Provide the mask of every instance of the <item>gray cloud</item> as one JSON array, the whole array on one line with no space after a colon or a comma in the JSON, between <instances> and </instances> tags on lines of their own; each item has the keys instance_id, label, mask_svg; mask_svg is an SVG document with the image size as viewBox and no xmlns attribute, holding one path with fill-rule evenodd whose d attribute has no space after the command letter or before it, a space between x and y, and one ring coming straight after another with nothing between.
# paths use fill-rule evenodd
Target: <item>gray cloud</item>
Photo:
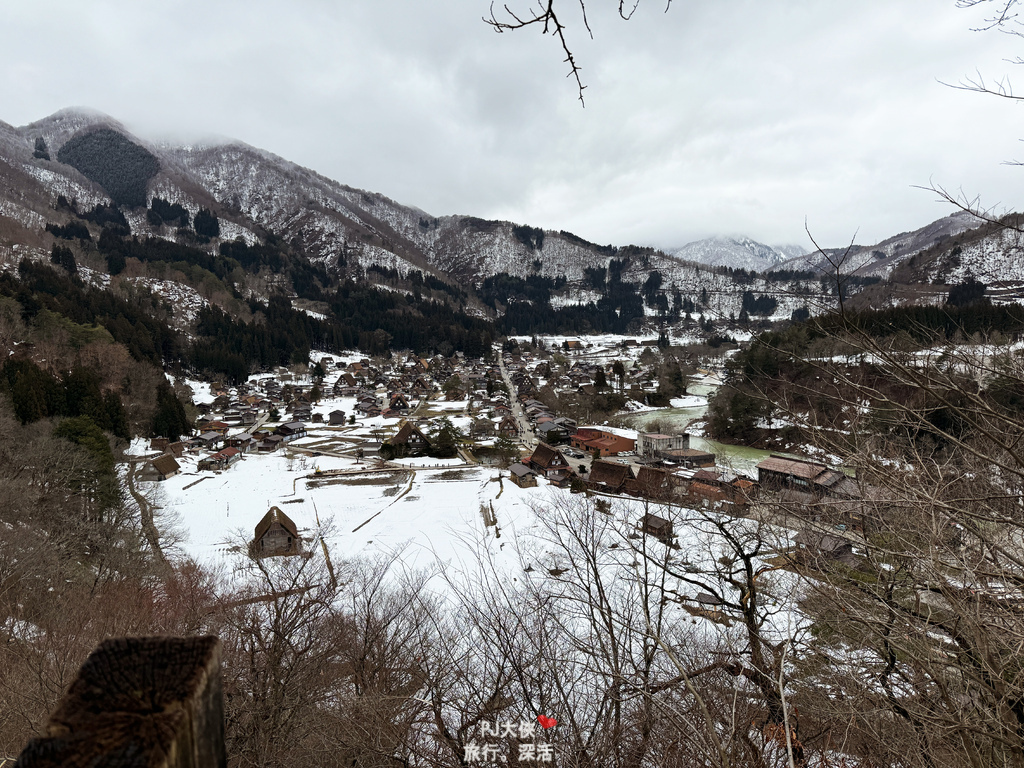
<instances>
[{"instance_id":1,"label":"gray cloud","mask_svg":"<svg viewBox=\"0 0 1024 768\"><path fill-rule=\"evenodd\" d=\"M1000 164L1018 152L1013 104L942 86L976 70L1000 76L1023 44L1008 35L971 33L979 14L955 9L952 0L870 0L841 4L796 0L675 3L667 14L660 2L645 0L629 24L617 19L610 4L591 0L592 41L567 0L564 18L587 85L587 109L581 109L555 41L530 30L498 36L480 20L489 5L481 0L313 0L146 4L121 0L85 4L58 0L41 0L8 8L0 35L0 119L22 125L68 105L83 104L108 112L147 138L225 135L255 144L352 186L375 190L436 215L460 212L570 230L597 242L675 245L713 234L745 234L771 243L805 242L803 220L824 243L871 242L921 225L950 211L913 186L937 182L1017 208L1021 169Z\"/></svg>"}]
</instances>

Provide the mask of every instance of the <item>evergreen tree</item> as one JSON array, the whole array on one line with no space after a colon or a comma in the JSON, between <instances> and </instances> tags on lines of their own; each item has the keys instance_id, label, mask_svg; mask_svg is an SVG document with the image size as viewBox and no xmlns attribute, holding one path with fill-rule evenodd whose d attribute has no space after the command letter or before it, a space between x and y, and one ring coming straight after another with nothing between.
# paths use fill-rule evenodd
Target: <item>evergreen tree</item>
<instances>
[{"instance_id":1,"label":"evergreen tree","mask_svg":"<svg viewBox=\"0 0 1024 768\"><path fill-rule=\"evenodd\" d=\"M80 366L76 366L62 376L62 385L64 390L65 414L70 417L87 416L101 429L113 432L113 425L108 415L107 406L100 388L100 378L94 370Z\"/></svg>"},{"instance_id":2,"label":"evergreen tree","mask_svg":"<svg viewBox=\"0 0 1024 768\"><path fill-rule=\"evenodd\" d=\"M35 385L30 376L20 373L16 377L11 390L12 402L15 414L24 424L38 420L48 415L44 393Z\"/></svg>"},{"instance_id":3,"label":"evergreen tree","mask_svg":"<svg viewBox=\"0 0 1024 768\"><path fill-rule=\"evenodd\" d=\"M3 367L0 379L10 393L15 414L24 424L43 418L60 415L65 412L64 390L56 379L30 360L22 358L9 360Z\"/></svg>"},{"instance_id":4,"label":"evergreen tree","mask_svg":"<svg viewBox=\"0 0 1024 768\"><path fill-rule=\"evenodd\" d=\"M187 417L183 405L177 397L167 380L163 380L157 387L157 405L151 430L153 435L165 437L173 441L178 440L182 435L191 433L192 426Z\"/></svg>"},{"instance_id":5,"label":"evergreen tree","mask_svg":"<svg viewBox=\"0 0 1024 768\"><path fill-rule=\"evenodd\" d=\"M455 392L461 391L462 385L461 380L457 374L453 374L445 383L443 386L443 391L446 395Z\"/></svg>"},{"instance_id":6,"label":"evergreen tree","mask_svg":"<svg viewBox=\"0 0 1024 768\"><path fill-rule=\"evenodd\" d=\"M33 157L49 161L51 159L49 154L47 145L43 137L39 137L35 138Z\"/></svg>"},{"instance_id":7,"label":"evergreen tree","mask_svg":"<svg viewBox=\"0 0 1024 768\"><path fill-rule=\"evenodd\" d=\"M86 449L94 460L97 470L101 473L113 473L114 465L114 459L108 439L103 432L89 416L82 415L62 420L54 430L54 435L68 440Z\"/></svg>"},{"instance_id":8,"label":"evergreen tree","mask_svg":"<svg viewBox=\"0 0 1024 768\"><path fill-rule=\"evenodd\" d=\"M620 391L624 386L625 368L623 364L619 359L613 362L612 370L614 375L618 378Z\"/></svg>"},{"instance_id":9,"label":"evergreen tree","mask_svg":"<svg viewBox=\"0 0 1024 768\"><path fill-rule=\"evenodd\" d=\"M495 448L502 462L507 465L512 459L516 457L518 452L515 441L506 435L500 435L495 442Z\"/></svg>"},{"instance_id":10,"label":"evergreen tree","mask_svg":"<svg viewBox=\"0 0 1024 768\"><path fill-rule=\"evenodd\" d=\"M438 420L435 434L432 438L430 455L440 458L451 458L457 454L457 446L462 437L461 432L455 427L447 416L443 416Z\"/></svg>"},{"instance_id":11,"label":"evergreen tree","mask_svg":"<svg viewBox=\"0 0 1024 768\"><path fill-rule=\"evenodd\" d=\"M65 439L85 449L92 460L92 467L76 466L78 481L85 492L81 496L86 517L91 520L102 520L106 511L117 504L120 492L114 468L115 464L109 441L101 428L88 416L83 415L62 420L54 430L54 436Z\"/></svg>"},{"instance_id":12,"label":"evergreen tree","mask_svg":"<svg viewBox=\"0 0 1024 768\"><path fill-rule=\"evenodd\" d=\"M115 252L108 253L106 257L109 275L114 276L120 274L126 268L126 259L123 253L119 251L113 251Z\"/></svg>"},{"instance_id":13,"label":"evergreen tree","mask_svg":"<svg viewBox=\"0 0 1024 768\"><path fill-rule=\"evenodd\" d=\"M61 257L60 266L62 267L71 274L77 274L77 265L72 251L68 248L64 248Z\"/></svg>"},{"instance_id":14,"label":"evergreen tree","mask_svg":"<svg viewBox=\"0 0 1024 768\"><path fill-rule=\"evenodd\" d=\"M51 248L50 262L60 266L72 274L77 273L77 266L73 253L70 248L55 243Z\"/></svg>"},{"instance_id":15,"label":"evergreen tree","mask_svg":"<svg viewBox=\"0 0 1024 768\"><path fill-rule=\"evenodd\" d=\"M127 415L120 397L117 393L112 390L104 394L104 408L111 432L116 436L123 439L130 439L131 435Z\"/></svg>"},{"instance_id":16,"label":"evergreen tree","mask_svg":"<svg viewBox=\"0 0 1024 768\"><path fill-rule=\"evenodd\" d=\"M951 287L946 304L959 307L971 305L982 300L987 288L985 284L972 277L959 284Z\"/></svg>"},{"instance_id":17,"label":"evergreen tree","mask_svg":"<svg viewBox=\"0 0 1024 768\"><path fill-rule=\"evenodd\" d=\"M201 208L195 215L193 223L193 227L196 234L209 238L220 237L220 232L219 219L206 208Z\"/></svg>"}]
</instances>

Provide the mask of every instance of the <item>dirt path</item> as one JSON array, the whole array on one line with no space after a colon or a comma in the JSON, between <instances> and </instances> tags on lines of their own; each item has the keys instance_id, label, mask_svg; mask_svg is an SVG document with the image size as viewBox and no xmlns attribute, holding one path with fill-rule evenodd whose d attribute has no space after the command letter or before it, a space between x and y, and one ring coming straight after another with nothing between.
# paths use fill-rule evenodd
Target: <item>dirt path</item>
<instances>
[{"instance_id":1,"label":"dirt path","mask_svg":"<svg viewBox=\"0 0 1024 768\"><path fill-rule=\"evenodd\" d=\"M416 476L416 472L410 472L409 482L405 489L391 502L369 518L352 530L353 533L358 532L359 530L396 503L409 493L412 489Z\"/></svg>"},{"instance_id":2,"label":"dirt path","mask_svg":"<svg viewBox=\"0 0 1024 768\"><path fill-rule=\"evenodd\" d=\"M159 542L159 533L155 523L152 506L143 494L138 491L135 484L135 474L141 471L142 463L128 462L126 472L126 485L129 492L139 506L142 529L146 539L157 561L163 570L170 571L170 565Z\"/></svg>"}]
</instances>

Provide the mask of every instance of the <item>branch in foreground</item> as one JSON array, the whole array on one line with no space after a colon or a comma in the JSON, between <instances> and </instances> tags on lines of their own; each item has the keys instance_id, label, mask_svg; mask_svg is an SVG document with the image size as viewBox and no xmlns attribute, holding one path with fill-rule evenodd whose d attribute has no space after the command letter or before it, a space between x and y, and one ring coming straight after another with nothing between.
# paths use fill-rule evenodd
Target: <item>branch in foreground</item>
<instances>
[{"instance_id":1,"label":"branch in foreground","mask_svg":"<svg viewBox=\"0 0 1024 768\"><path fill-rule=\"evenodd\" d=\"M497 18L493 2L490 7L490 17L483 17L483 21L499 33L518 30L533 25L541 25L543 34L553 31L558 38L566 57L564 61L570 65L570 71L567 76L576 79L579 101L585 106L583 91L586 86L581 82L580 69L569 46L564 33L564 26L557 17L554 8L554 0L547 0L546 7L542 4L528 16L519 17L506 3L502 6L508 17L504 20ZM592 35L586 15L585 3L580 0L584 23L588 31Z\"/></svg>"}]
</instances>

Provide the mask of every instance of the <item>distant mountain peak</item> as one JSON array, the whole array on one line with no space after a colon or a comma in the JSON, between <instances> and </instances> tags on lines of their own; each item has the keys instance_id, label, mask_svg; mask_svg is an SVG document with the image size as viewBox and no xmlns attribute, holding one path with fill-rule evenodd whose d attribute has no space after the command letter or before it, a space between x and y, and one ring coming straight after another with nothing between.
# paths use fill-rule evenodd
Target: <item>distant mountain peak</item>
<instances>
[{"instance_id":1,"label":"distant mountain peak","mask_svg":"<svg viewBox=\"0 0 1024 768\"><path fill-rule=\"evenodd\" d=\"M690 243L680 248L669 251L670 255L681 259L711 266L722 266L762 272L770 270L782 262L796 255L802 255L806 249L791 245L776 247L763 244L747 236L717 236Z\"/></svg>"}]
</instances>

